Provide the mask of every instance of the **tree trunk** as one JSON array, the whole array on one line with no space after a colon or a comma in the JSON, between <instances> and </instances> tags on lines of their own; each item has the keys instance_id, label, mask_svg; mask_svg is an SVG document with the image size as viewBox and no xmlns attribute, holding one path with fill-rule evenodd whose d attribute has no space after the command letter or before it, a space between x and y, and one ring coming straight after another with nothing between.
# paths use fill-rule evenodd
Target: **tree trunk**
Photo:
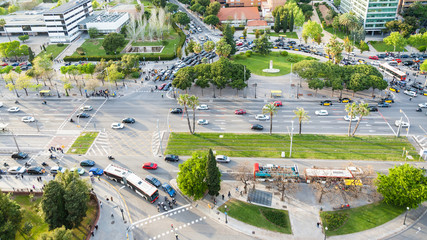
<instances>
[{"instance_id":1,"label":"tree trunk","mask_svg":"<svg viewBox=\"0 0 427 240\"><path fill-rule=\"evenodd\" d=\"M188 113L186 104L184 104L184 110L186 113L187 120L189 129L191 134L193 134L191 127L191 126Z\"/></svg>"},{"instance_id":2,"label":"tree trunk","mask_svg":"<svg viewBox=\"0 0 427 240\"><path fill-rule=\"evenodd\" d=\"M79 90L81 94L81 96L83 96L82 92L82 88L80 87L79 86Z\"/></svg>"},{"instance_id":3,"label":"tree trunk","mask_svg":"<svg viewBox=\"0 0 427 240\"><path fill-rule=\"evenodd\" d=\"M270 135L272 135L272 124L273 116L271 113L270 117L271 115L270 120Z\"/></svg>"},{"instance_id":4,"label":"tree trunk","mask_svg":"<svg viewBox=\"0 0 427 240\"><path fill-rule=\"evenodd\" d=\"M195 126L196 126L195 122L195 118L196 114L195 115L196 110L197 109L193 108L193 135L195 132Z\"/></svg>"},{"instance_id":5,"label":"tree trunk","mask_svg":"<svg viewBox=\"0 0 427 240\"><path fill-rule=\"evenodd\" d=\"M203 88L201 88L202 94L203 97L204 95Z\"/></svg>"},{"instance_id":6,"label":"tree trunk","mask_svg":"<svg viewBox=\"0 0 427 240\"><path fill-rule=\"evenodd\" d=\"M332 89L331 93L331 97L335 96L334 95L334 89Z\"/></svg>"},{"instance_id":7,"label":"tree trunk","mask_svg":"<svg viewBox=\"0 0 427 240\"><path fill-rule=\"evenodd\" d=\"M299 123L299 135L301 135L302 129L302 120L300 120Z\"/></svg>"},{"instance_id":8,"label":"tree trunk","mask_svg":"<svg viewBox=\"0 0 427 240\"><path fill-rule=\"evenodd\" d=\"M118 86L117 81L115 81L116 89L117 90L118 90Z\"/></svg>"},{"instance_id":9,"label":"tree trunk","mask_svg":"<svg viewBox=\"0 0 427 240\"><path fill-rule=\"evenodd\" d=\"M353 131L352 136L353 138L355 134L362 119L362 116L359 116L359 119Z\"/></svg>"},{"instance_id":10,"label":"tree trunk","mask_svg":"<svg viewBox=\"0 0 427 240\"><path fill-rule=\"evenodd\" d=\"M68 90L66 89L65 88L66 94L66 96L69 96Z\"/></svg>"},{"instance_id":11,"label":"tree trunk","mask_svg":"<svg viewBox=\"0 0 427 240\"><path fill-rule=\"evenodd\" d=\"M23 88L26 94L27 97L28 95L27 88Z\"/></svg>"},{"instance_id":12,"label":"tree trunk","mask_svg":"<svg viewBox=\"0 0 427 240\"><path fill-rule=\"evenodd\" d=\"M351 115L349 115L350 118L348 130L348 135L350 138L351 134L350 136L351 132L351 128L352 120L353 116Z\"/></svg>"}]
</instances>

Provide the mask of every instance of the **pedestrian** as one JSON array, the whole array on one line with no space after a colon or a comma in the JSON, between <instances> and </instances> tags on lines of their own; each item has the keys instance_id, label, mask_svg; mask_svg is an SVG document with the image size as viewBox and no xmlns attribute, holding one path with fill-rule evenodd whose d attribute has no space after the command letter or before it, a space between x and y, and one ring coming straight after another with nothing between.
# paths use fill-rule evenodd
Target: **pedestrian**
<instances>
[{"instance_id":1,"label":"pedestrian","mask_svg":"<svg viewBox=\"0 0 427 240\"><path fill-rule=\"evenodd\" d=\"M94 236L94 232L92 230L91 235Z\"/></svg>"},{"instance_id":2,"label":"pedestrian","mask_svg":"<svg viewBox=\"0 0 427 240\"><path fill-rule=\"evenodd\" d=\"M231 195L230 190L228 193L228 196L230 199Z\"/></svg>"},{"instance_id":3,"label":"pedestrian","mask_svg":"<svg viewBox=\"0 0 427 240\"><path fill-rule=\"evenodd\" d=\"M224 200L224 194L222 194L222 200Z\"/></svg>"},{"instance_id":4,"label":"pedestrian","mask_svg":"<svg viewBox=\"0 0 427 240\"><path fill-rule=\"evenodd\" d=\"M171 228L173 231L174 227L173 224L171 224Z\"/></svg>"},{"instance_id":5,"label":"pedestrian","mask_svg":"<svg viewBox=\"0 0 427 240\"><path fill-rule=\"evenodd\" d=\"M114 218L113 212L111 212L111 217Z\"/></svg>"},{"instance_id":6,"label":"pedestrian","mask_svg":"<svg viewBox=\"0 0 427 240\"><path fill-rule=\"evenodd\" d=\"M409 101L412 101L412 97L411 98L410 96Z\"/></svg>"},{"instance_id":7,"label":"pedestrian","mask_svg":"<svg viewBox=\"0 0 427 240\"><path fill-rule=\"evenodd\" d=\"M33 189L35 190L35 185L33 185Z\"/></svg>"},{"instance_id":8,"label":"pedestrian","mask_svg":"<svg viewBox=\"0 0 427 240\"><path fill-rule=\"evenodd\" d=\"M113 203L113 197L111 195L111 200Z\"/></svg>"},{"instance_id":9,"label":"pedestrian","mask_svg":"<svg viewBox=\"0 0 427 240\"><path fill-rule=\"evenodd\" d=\"M317 228L319 228L320 224L320 222L317 222Z\"/></svg>"},{"instance_id":10,"label":"pedestrian","mask_svg":"<svg viewBox=\"0 0 427 240\"><path fill-rule=\"evenodd\" d=\"M100 200L100 208L102 208L102 202Z\"/></svg>"},{"instance_id":11,"label":"pedestrian","mask_svg":"<svg viewBox=\"0 0 427 240\"><path fill-rule=\"evenodd\" d=\"M176 240L180 239L179 238L177 233L175 233Z\"/></svg>"},{"instance_id":12,"label":"pedestrian","mask_svg":"<svg viewBox=\"0 0 427 240\"><path fill-rule=\"evenodd\" d=\"M95 229L98 230L98 225L95 225Z\"/></svg>"},{"instance_id":13,"label":"pedestrian","mask_svg":"<svg viewBox=\"0 0 427 240\"><path fill-rule=\"evenodd\" d=\"M241 190L240 192L240 196L243 196L243 192Z\"/></svg>"},{"instance_id":14,"label":"pedestrian","mask_svg":"<svg viewBox=\"0 0 427 240\"><path fill-rule=\"evenodd\" d=\"M47 150L51 153L52 153L52 150L50 149Z\"/></svg>"},{"instance_id":15,"label":"pedestrian","mask_svg":"<svg viewBox=\"0 0 427 240\"><path fill-rule=\"evenodd\" d=\"M161 94L162 98L164 98L163 93L162 96Z\"/></svg>"},{"instance_id":16,"label":"pedestrian","mask_svg":"<svg viewBox=\"0 0 427 240\"><path fill-rule=\"evenodd\" d=\"M22 173L21 176L22 180L24 177L24 175Z\"/></svg>"},{"instance_id":17,"label":"pedestrian","mask_svg":"<svg viewBox=\"0 0 427 240\"><path fill-rule=\"evenodd\" d=\"M106 198L107 203L109 200L109 198Z\"/></svg>"},{"instance_id":18,"label":"pedestrian","mask_svg":"<svg viewBox=\"0 0 427 240\"><path fill-rule=\"evenodd\" d=\"M100 176L97 177L100 182Z\"/></svg>"}]
</instances>

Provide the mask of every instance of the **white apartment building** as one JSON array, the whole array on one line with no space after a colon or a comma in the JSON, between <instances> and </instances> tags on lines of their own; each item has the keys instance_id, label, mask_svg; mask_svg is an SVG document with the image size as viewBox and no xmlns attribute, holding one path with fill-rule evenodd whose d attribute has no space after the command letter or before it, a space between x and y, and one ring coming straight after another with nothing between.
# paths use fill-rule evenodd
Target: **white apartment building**
<instances>
[{"instance_id":1,"label":"white apartment building","mask_svg":"<svg viewBox=\"0 0 427 240\"><path fill-rule=\"evenodd\" d=\"M343 12L353 12L358 17L363 20L364 27L367 34L373 34L371 35L382 33L382 30L385 29L385 23L391 21L396 20L397 16L397 12L399 0L341 0L341 4L340 7Z\"/></svg>"},{"instance_id":2,"label":"white apartment building","mask_svg":"<svg viewBox=\"0 0 427 240\"><path fill-rule=\"evenodd\" d=\"M79 31L78 24L81 21L92 15L93 11L91 0L75 0L64 4L48 11L44 13L44 19L48 32L48 34L52 43L59 43L70 42L72 41L81 35L81 31Z\"/></svg>"}]
</instances>

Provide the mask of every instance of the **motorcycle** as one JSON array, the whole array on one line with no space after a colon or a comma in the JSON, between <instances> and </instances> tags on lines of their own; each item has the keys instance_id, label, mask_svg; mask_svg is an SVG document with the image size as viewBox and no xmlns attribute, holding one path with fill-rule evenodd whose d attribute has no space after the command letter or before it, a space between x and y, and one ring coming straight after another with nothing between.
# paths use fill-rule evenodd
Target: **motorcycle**
<instances>
[{"instance_id":1,"label":"motorcycle","mask_svg":"<svg viewBox=\"0 0 427 240\"><path fill-rule=\"evenodd\" d=\"M42 166L44 166L44 167L48 166L48 164L44 162L42 162Z\"/></svg>"},{"instance_id":2,"label":"motorcycle","mask_svg":"<svg viewBox=\"0 0 427 240\"><path fill-rule=\"evenodd\" d=\"M108 159L110 160L114 160L116 159L112 156L108 156Z\"/></svg>"},{"instance_id":3,"label":"motorcycle","mask_svg":"<svg viewBox=\"0 0 427 240\"><path fill-rule=\"evenodd\" d=\"M165 202L161 202L161 205L164 211L167 211L168 210L166 204L163 203Z\"/></svg>"},{"instance_id":4,"label":"motorcycle","mask_svg":"<svg viewBox=\"0 0 427 240\"><path fill-rule=\"evenodd\" d=\"M175 198L172 198L172 203L177 206L177 203Z\"/></svg>"},{"instance_id":5,"label":"motorcycle","mask_svg":"<svg viewBox=\"0 0 427 240\"><path fill-rule=\"evenodd\" d=\"M16 99L15 104L19 104L19 101L17 100Z\"/></svg>"},{"instance_id":6,"label":"motorcycle","mask_svg":"<svg viewBox=\"0 0 427 240\"><path fill-rule=\"evenodd\" d=\"M417 108L416 111L417 112L422 112L422 109L421 108Z\"/></svg>"},{"instance_id":7,"label":"motorcycle","mask_svg":"<svg viewBox=\"0 0 427 240\"><path fill-rule=\"evenodd\" d=\"M26 167L32 166L31 165L31 164L27 162L23 165Z\"/></svg>"},{"instance_id":8,"label":"motorcycle","mask_svg":"<svg viewBox=\"0 0 427 240\"><path fill-rule=\"evenodd\" d=\"M173 205L172 202L169 202L169 205L170 209L173 209Z\"/></svg>"},{"instance_id":9,"label":"motorcycle","mask_svg":"<svg viewBox=\"0 0 427 240\"><path fill-rule=\"evenodd\" d=\"M52 159L57 159L57 157L52 155L50 155L49 158Z\"/></svg>"},{"instance_id":10,"label":"motorcycle","mask_svg":"<svg viewBox=\"0 0 427 240\"><path fill-rule=\"evenodd\" d=\"M70 122L74 122L74 121L71 117Z\"/></svg>"},{"instance_id":11,"label":"motorcycle","mask_svg":"<svg viewBox=\"0 0 427 240\"><path fill-rule=\"evenodd\" d=\"M8 167L9 165L5 162L3 165L4 167Z\"/></svg>"}]
</instances>

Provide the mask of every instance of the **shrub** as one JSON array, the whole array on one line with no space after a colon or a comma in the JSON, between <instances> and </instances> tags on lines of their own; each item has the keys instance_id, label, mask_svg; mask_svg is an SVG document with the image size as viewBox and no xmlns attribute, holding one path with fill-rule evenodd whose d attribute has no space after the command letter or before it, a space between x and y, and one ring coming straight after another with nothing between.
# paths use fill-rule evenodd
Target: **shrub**
<instances>
[{"instance_id":1,"label":"shrub","mask_svg":"<svg viewBox=\"0 0 427 240\"><path fill-rule=\"evenodd\" d=\"M427 46L421 46L417 48L420 52L422 52L426 51Z\"/></svg>"},{"instance_id":2,"label":"shrub","mask_svg":"<svg viewBox=\"0 0 427 240\"><path fill-rule=\"evenodd\" d=\"M57 47L63 47L64 45L64 43L59 43L58 42Z\"/></svg>"},{"instance_id":3,"label":"shrub","mask_svg":"<svg viewBox=\"0 0 427 240\"><path fill-rule=\"evenodd\" d=\"M297 61L299 60L295 58L291 56L291 57L288 58L287 61L293 63L299 62Z\"/></svg>"},{"instance_id":4,"label":"shrub","mask_svg":"<svg viewBox=\"0 0 427 240\"><path fill-rule=\"evenodd\" d=\"M139 78L140 77L140 73L136 71L137 72L132 72L131 75L132 78Z\"/></svg>"},{"instance_id":5,"label":"shrub","mask_svg":"<svg viewBox=\"0 0 427 240\"><path fill-rule=\"evenodd\" d=\"M286 51L281 51L280 54L285 57L288 56L288 52Z\"/></svg>"},{"instance_id":6,"label":"shrub","mask_svg":"<svg viewBox=\"0 0 427 240\"><path fill-rule=\"evenodd\" d=\"M248 58L249 57L254 53L250 50L249 50L248 51L247 50L245 54Z\"/></svg>"},{"instance_id":7,"label":"shrub","mask_svg":"<svg viewBox=\"0 0 427 240\"><path fill-rule=\"evenodd\" d=\"M319 3L317 3L313 4L317 7L319 6Z\"/></svg>"},{"instance_id":8,"label":"shrub","mask_svg":"<svg viewBox=\"0 0 427 240\"><path fill-rule=\"evenodd\" d=\"M271 31L270 29L266 29L265 31L268 35L269 33L270 35Z\"/></svg>"},{"instance_id":9,"label":"shrub","mask_svg":"<svg viewBox=\"0 0 427 240\"><path fill-rule=\"evenodd\" d=\"M288 224L288 218L285 212L280 211L275 209L266 209L262 208L261 211L262 215L269 221L274 224L280 227L286 227Z\"/></svg>"},{"instance_id":10,"label":"shrub","mask_svg":"<svg viewBox=\"0 0 427 240\"><path fill-rule=\"evenodd\" d=\"M76 52L80 55L85 55L84 49L82 47L78 47L76 50Z\"/></svg>"},{"instance_id":11,"label":"shrub","mask_svg":"<svg viewBox=\"0 0 427 240\"><path fill-rule=\"evenodd\" d=\"M347 213L343 213L337 212L333 213L321 212L321 216L324 221L325 221L326 225L330 231L334 231L341 227L347 220L349 218L349 214Z\"/></svg>"}]
</instances>

